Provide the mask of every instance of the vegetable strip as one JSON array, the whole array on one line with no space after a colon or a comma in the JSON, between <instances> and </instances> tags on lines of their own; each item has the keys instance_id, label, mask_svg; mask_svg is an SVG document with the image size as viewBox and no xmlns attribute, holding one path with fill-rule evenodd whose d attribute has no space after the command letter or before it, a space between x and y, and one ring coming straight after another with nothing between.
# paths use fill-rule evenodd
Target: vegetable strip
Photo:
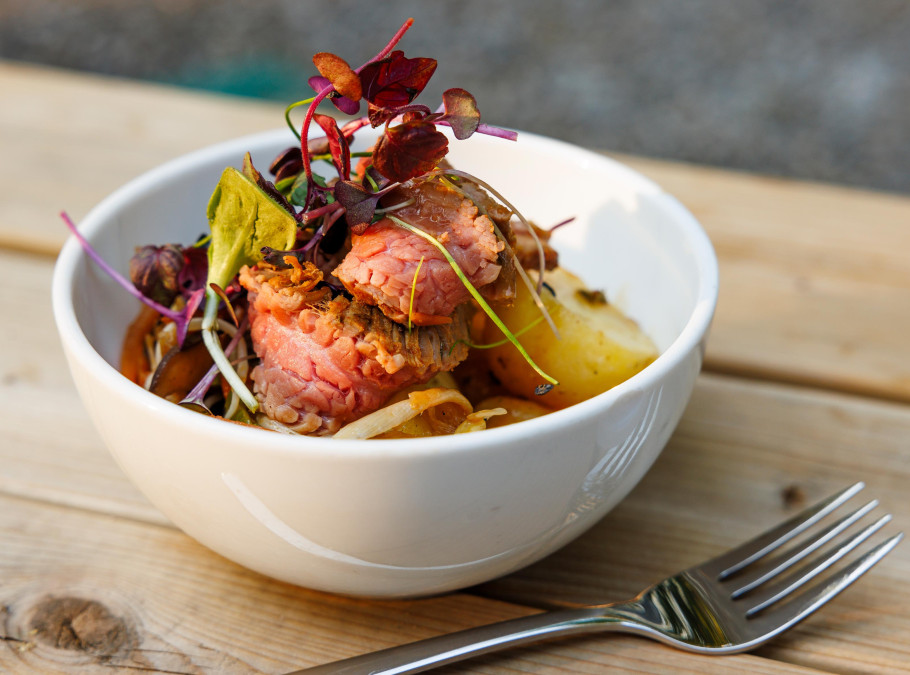
<instances>
[{"instance_id":1,"label":"vegetable strip","mask_svg":"<svg viewBox=\"0 0 910 675\"><path fill-rule=\"evenodd\" d=\"M215 364L222 375L247 408L254 414L259 408L258 401L234 369L223 350L215 328L218 309L220 298L210 286L206 291L206 301L202 327L202 336L208 350Z\"/></svg>"}]
</instances>

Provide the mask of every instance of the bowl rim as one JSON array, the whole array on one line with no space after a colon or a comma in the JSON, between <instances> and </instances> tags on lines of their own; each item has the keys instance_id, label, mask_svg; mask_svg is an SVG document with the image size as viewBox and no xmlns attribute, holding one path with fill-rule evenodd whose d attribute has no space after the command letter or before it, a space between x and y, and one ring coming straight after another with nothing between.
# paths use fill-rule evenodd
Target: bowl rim
<instances>
[{"instance_id":1,"label":"bowl rim","mask_svg":"<svg viewBox=\"0 0 910 675\"><path fill-rule=\"evenodd\" d=\"M216 443L245 442L251 450L295 456L310 455L355 460L400 459L478 452L583 423L628 396L655 386L662 378L692 350L698 349L711 324L718 297L718 266L715 252L704 229L680 202L648 178L616 160L572 144L528 132L520 132L520 142L583 161L603 164L639 191L660 202L691 247L698 273L698 287L694 308L681 332L654 362L628 380L588 400L521 423L486 430L482 433L407 439L336 439L329 437L291 436L223 422L177 406L132 383L94 349L80 326L73 303L73 282L80 260L91 265L75 237L69 235L61 250L54 268L52 284L53 313L61 339L71 357L103 384L134 406L144 408L152 415L164 415L171 425L206 433ZM274 145L290 135L286 128L261 132L210 145L172 159L132 179L99 202L79 223L79 231L91 243L122 209L162 182L220 156L241 155L266 145Z\"/></svg>"}]
</instances>

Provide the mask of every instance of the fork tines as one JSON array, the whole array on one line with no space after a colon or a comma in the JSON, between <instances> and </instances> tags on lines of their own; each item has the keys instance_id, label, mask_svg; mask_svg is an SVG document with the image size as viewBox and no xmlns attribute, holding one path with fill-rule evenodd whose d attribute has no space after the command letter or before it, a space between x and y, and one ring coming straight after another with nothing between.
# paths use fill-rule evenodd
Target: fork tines
<instances>
[{"instance_id":1,"label":"fork tines","mask_svg":"<svg viewBox=\"0 0 910 675\"><path fill-rule=\"evenodd\" d=\"M898 533L886 539L843 569L830 573L809 589L799 593L795 591L819 576L865 542L892 518L888 513L858 529L858 523L878 506L878 500L871 500L792 546L785 545L836 511L864 488L864 483L858 482L795 516L781 525L711 561L701 569L716 573L716 579L730 589L730 599L742 601L747 618L767 616L769 623L778 623L783 616L792 617L791 624L806 616L849 585L885 556L902 539L903 533ZM776 603L786 599L786 604L778 610L766 611ZM807 561L793 571L789 571L802 561Z\"/></svg>"}]
</instances>

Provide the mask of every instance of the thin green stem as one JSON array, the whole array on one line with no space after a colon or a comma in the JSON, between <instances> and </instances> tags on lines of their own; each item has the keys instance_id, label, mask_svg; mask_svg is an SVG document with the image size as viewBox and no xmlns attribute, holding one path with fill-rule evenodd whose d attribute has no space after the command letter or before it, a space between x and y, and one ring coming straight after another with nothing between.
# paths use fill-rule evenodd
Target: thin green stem
<instances>
[{"instance_id":1,"label":"thin green stem","mask_svg":"<svg viewBox=\"0 0 910 675\"><path fill-rule=\"evenodd\" d=\"M488 316L507 338L518 350L532 368L548 382L554 385L559 385L558 381L545 373L533 360L517 339L468 279L457 263L442 243L433 236L393 215L389 215L388 218L409 231L425 239L435 246L443 255L467 290Z\"/></svg>"},{"instance_id":2,"label":"thin green stem","mask_svg":"<svg viewBox=\"0 0 910 675\"><path fill-rule=\"evenodd\" d=\"M234 369L224 352L215 329L218 309L220 298L212 288L206 288L206 302L201 331L204 343L219 371L234 391L251 412L255 413L259 406L258 401Z\"/></svg>"},{"instance_id":3,"label":"thin green stem","mask_svg":"<svg viewBox=\"0 0 910 675\"><path fill-rule=\"evenodd\" d=\"M332 156L329 152L325 154L313 155L311 159L313 161L323 161L332 162ZM354 152L349 155L353 158L368 157L372 157L372 151L362 151L360 152Z\"/></svg>"},{"instance_id":4,"label":"thin green stem","mask_svg":"<svg viewBox=\"0 0 910 675\"><path fill-rule=\"evenodd\" d=\"M284 116L287 124L299 141L301 137L290 118L290 112L297 107L307 105L315 99L315 96L308 99L302 100L291 104L286 108Z\"/></svg>"},{"instance_id":5,"label":"thin green stem","mask_svg":"<svg viewBox=\"0 0 910 675\"><path fill-rule=\"evenodd\" d=\"M461 343L473 349L490 349L502 346L510 342L508 338L503 339L492 343L484 344L476 344L461 340L457 340L455 344ZM515 332L514 335L516 338L520 336L533 328L544 320L544 316L540 316L532 322L523 328ZM453 350L455 345L453 345Z\"/></svg>"}]
</instances>

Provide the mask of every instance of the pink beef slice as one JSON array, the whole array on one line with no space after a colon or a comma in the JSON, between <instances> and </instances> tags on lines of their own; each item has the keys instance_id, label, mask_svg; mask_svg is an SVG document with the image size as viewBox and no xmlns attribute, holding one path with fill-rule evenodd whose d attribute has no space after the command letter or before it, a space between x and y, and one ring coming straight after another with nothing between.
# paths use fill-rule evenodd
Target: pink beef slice
<instances>
[{"instance_id":1,"label":"pink beef slice","mask_svg":"<svg viewBox=\"0 0 910 675\"><path fill-rule=\"evenodd\" d=\"M324 435L333 433L346 423L378 409L392 393L412 384L425 382L438 372L452 369L466 357L468 332L464 311L457 312L449 325L408 330L384 316L377 308L339 296L334 298L310 286L291 283L288 279L294 272L262 264L257 268L241 270L240 282L248 292L253 349L262 361L252 370L253 389L265 414L300 433Z\"/></svg>"},{"instance_id":2,"label":"pink beef slice","mask_svg":"<svg viewBox=\"0 0 910 675\"><path fill-rule=\"evenodd\" d=\"M386 218L373 224L360 235L352 235L352 249L333 273L357 300L376 306L393 321L428 326L448 323L455 308L470 298L469 293L441 252L430 242L408 231ZM414 203L394 212L398 218L432 235L443 244L472 284L493 301L510 301L514 294L514 268L503 258L504 245L494 232L495 221L505 236L512 237L508 227L509 213L472 185L471 199L439 182L429 181L395 191L384 199L383 205L398 204L413 198ZM490 208L481 215L475 202L486 205Z\"/></svg>"}]
</instances>

